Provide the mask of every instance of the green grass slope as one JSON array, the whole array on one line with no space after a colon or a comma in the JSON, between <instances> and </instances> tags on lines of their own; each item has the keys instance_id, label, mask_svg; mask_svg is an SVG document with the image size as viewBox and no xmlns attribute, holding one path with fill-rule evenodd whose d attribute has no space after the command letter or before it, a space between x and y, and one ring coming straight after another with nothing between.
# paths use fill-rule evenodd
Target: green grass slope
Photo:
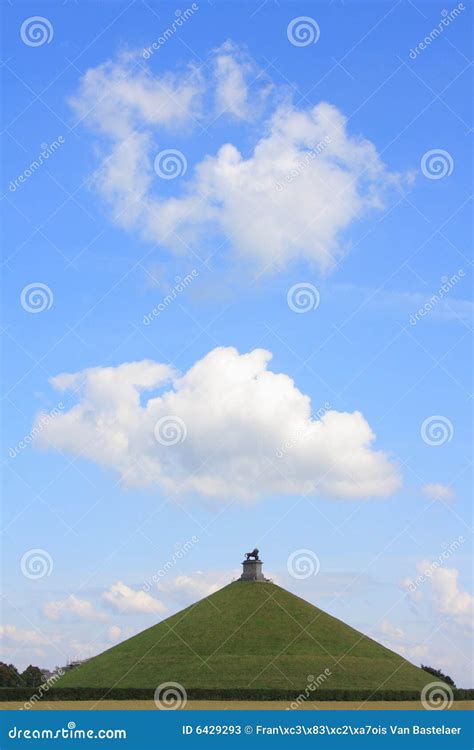
<instances>
[{"instance_id":1,"label":"green grass slope","mask_svg":"<svg viewBox=\"0 0 474 750\"><path fill-rule=\"evenodd\" d=\"M328 669L331 673L320 686L325 689L418 690L430 681L430 676L395 653L298 597L271 583L238 582L230 584L204 599L73 669L56 683L56 687L129 687L154 688L166 681L178 682L186 688L274 688L304 690L308 683L308 674L316 677Z\"/></svg>"}]
</instances>

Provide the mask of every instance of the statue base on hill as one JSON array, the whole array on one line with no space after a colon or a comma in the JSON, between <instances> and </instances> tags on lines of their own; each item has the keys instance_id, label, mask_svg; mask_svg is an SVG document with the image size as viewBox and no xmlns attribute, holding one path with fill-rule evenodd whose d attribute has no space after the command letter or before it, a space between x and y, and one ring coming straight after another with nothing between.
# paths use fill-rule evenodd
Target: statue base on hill
<instances>
[{"instance_id":1,"label":"statue base on hill","mask_svg":"<svg viewBox=\"0 0 474 750\"><path fill-rule=\"evenodd\" d=\"M264 577L262 570L262 566L263 562L260 560L244 560L242 563L243 571L239 581L255 581L266 582L269 580Z\"/></svg>"}]
</instances>

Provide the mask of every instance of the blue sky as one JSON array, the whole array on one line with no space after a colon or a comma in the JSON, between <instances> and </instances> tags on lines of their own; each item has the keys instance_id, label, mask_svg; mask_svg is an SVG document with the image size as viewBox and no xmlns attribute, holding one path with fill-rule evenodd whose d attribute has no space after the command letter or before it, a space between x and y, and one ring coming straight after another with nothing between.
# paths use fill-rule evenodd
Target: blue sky
<instances>
[{"instance_id":1,"label":"blue sky","mask_svg":"<svg viewBox=\"0 0 474 750\"><path fill-rule=\"evenodd\" d=\"M470 9L433 3L197 3L179 27L175 5L167 3L19 3L4 7L3 207L5 212L3 284L4 554L3 660L49 666L99 651L232 579L247 548L260 547L267 573L284 586L418 662L443 668L463 686L472 685L468 622L471 607L469 552L471 466L470 391L471 274L468 245L470 214ZM155 440L150 423L170 414L185 423L186 437L174 447ZM318 574L296 579L286 568L290 554L303 550L321 564ZM156 155L177 150L180 175L166 180L153 168ZM315 43L293 44L288 24L308 16ZM30 551L37 549L49 575L24 575ZM119 366L146 360L165 365L163 380L138 364L133 376ZM295 313L293 287L309 287L310 310ZM76 372L76 392L55 390L50 378ZM58 410L27 446L20 445L42 414ZM40 15L44 38L29 37L24 21ZM144 591L145 582L171 561L159 587ZM272 361L240 358L257 348L270 351ZM131 380L151 383L149 391L127 390ZM142 54L168 30L173 31L150 55ZM283 440L291 443L281 460L275 455ZM430 572L423 584L412 583L427 567ZM187 552L177 558L177 550L195 537ZM46 144L49 158L34 169ZM28 288L40 283L39 298ZM211 454L209 472L200 469Z\"/></svg>"}]
</instances>

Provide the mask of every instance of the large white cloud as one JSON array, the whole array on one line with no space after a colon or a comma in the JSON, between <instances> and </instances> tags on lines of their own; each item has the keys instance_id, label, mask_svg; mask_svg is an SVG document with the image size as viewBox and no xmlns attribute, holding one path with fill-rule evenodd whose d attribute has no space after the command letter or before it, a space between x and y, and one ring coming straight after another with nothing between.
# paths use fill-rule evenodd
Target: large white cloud
<instances>
[{"instance_id":1,"label":"large white cloud","mask_svg":"<svg viewBox=\"0 0 474 750\"><path fill-rule=\"evenodd\" d=\"M290 102L287 89L273 87L272 105L261 111L270 87L251 59L229 41L211 53L206 74L189 67L185 74L146 74L129 55L86 71L72 103L78 116L101 137L105 155L95 174L95 187L111 207L116 223L139 232L143 237L182 252L187 243L199 243L228 236L235 254L260 268L279 269L300 257L328 270L347 248L344 231L369 210L383 207L385 189L399 182L399 177L388 172L371 142L349 132L344 115L334 106L324 102L312 108L297 108ZM201 125L212 126L216 111L244 127L246 120L253 120L252 137L253 148L245 157L234 143L223 140L214 154L197 152L196 161L169 191L170 182L159 178L154 170L154 157L164 149L179 147L187 156L181 140ZM200 142L190 140L189 153L195 154ZM179 135L179 142L172 136L171 126ZM243 130L243 142L248 143L248 131Z\"/></svg>"},{"instance_id":2,"label":"large white cloud","mask_svg":"<svg viewBox=\"0 0 474 750\"><path fill-rule=\"evenodd\" d=\"M313 417L310 398L301 392L289 376L267 370L271 353L260 348L241 355L234 347L214 349L181 376L166 365L147 360L114 367L92 368L73 374L64 374L51 379L58 390L77 389L78 403L68 410L44 421L37 439L39 444L82 456L119 472L124 482L134 486L156 485L169 492L196 493L206 496L251 498L274 493L324 495L346 498L362 498L390 495L399 485L398 473L385 454L373 448L374 433L360 412L347 413L329 409L319 418ZM162 389L161 395L144 398L147 390Z\"/></svg>"}]
</instances>

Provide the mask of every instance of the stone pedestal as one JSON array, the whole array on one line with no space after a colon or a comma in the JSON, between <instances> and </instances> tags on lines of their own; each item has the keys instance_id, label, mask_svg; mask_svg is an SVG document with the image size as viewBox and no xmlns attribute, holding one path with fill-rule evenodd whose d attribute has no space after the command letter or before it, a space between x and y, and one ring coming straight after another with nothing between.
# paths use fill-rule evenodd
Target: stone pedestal
<instances>
[{"instance_id":1,"label":"stone pedestal","mask_svg":"<svg viewBox=\"0 0 474 750\"><path fill-rule=\"evenodd\" d=\"M237 580L244 581L259 581L264 582L268 580L263 576L262 567L263 562L260 560L246 560L242 562L243 567L243 571L241 577Z\"/></svg>"}]
</instances>

